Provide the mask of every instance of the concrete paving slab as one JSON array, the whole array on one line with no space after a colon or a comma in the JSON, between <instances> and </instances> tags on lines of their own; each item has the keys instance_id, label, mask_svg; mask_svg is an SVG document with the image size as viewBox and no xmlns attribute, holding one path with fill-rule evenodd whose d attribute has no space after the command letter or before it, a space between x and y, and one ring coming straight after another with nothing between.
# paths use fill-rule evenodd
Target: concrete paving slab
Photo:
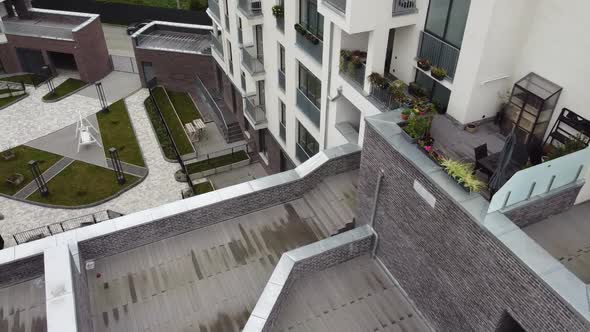
<instances>
[{"instance_id":1,"label":"concrete paving slab","mask_svg":"<svg viewBox=\"0 0 590 332\"><path fill-rule=\"evenodd\" d=\"M138 74L129 73L117 71L113 71L104 78L98 81L102 83L105 94L109 105L132 94L141 88L140 78ZM98 101L98 94L95 86L92 85L78 92L77 95L92 98Z\"/></svg>"},{"instance_id":2,"label":"concrete paving slab","mask_svg":"<svg viewBox=\"0 0 590 332\"><path fill-rule=\"evenodd\" d=\"M109 52L111 54L126 56L134 56L134 53L131 39L129 35L127 35L125 26L110 24L104 24L103 22L102 27L103 31Z\"/></svg>"}]
</instances>

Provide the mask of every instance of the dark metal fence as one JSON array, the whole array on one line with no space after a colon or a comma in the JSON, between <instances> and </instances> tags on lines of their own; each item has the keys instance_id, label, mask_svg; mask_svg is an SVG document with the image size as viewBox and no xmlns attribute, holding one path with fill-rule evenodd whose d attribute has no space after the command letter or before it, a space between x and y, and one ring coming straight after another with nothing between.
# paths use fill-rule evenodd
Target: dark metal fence
<instances>
[{"instance_id":1,"label":"dark metal fence","mask_svg":"<svg viewBox=\"0 0 590 332\"><path fill-rule=\"evenodd\" d=\"M65 232L74 229L98 223L110 219L122 216L122 214L108 210L105 210L94 213L70 219L60 222L32 229L21 232L13 235L13 238L17 244L25 243L53 235Z\"/></svg>"},{"instance_id":2,"label":"dark metal fence","mask_svg":"<svg viewBox=\"0 0 590 332\"><path fill-rule=\"evenodd\" d=\"M16 82L0 81L0 96L5 97L6 95L9 96L18 96L22 95L26 92L26 88L24 82Z\"/></svg>"},{"instance_id":3,"label":"dark metal fence","mask_svg":"<svg viewBox=\"0 0 590 332\"><path fill-rule=\"evenodd\" d=\"M401 105L396 101L392 92L390 91L389 86L385 87L378 87L373 84L371 84L370 94L373 98L375 100L381 104L383 109L388 110L393 110L399 108Z\"/></svg>"}]
</instances>

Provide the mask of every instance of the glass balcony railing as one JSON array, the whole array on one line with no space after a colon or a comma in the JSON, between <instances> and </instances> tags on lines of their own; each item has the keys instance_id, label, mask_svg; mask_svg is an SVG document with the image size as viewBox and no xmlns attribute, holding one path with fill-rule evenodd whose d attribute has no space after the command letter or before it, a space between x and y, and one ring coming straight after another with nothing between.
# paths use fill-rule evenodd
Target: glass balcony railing
<instances>
[{"instance_id":1,"label":"glass balcony railing","mask_svg":"<svg viewBox=\"0 0 590 332\"><path fill-rule=\"evenodd\" d=\"M262 14L262 10L261 1L259 0L239 0L238 7L244 14L246 16L250 18L252 18L263 15Z\"/></svg>"},{"instance_id":2,"label":"glass balcony railing","mask_svg":"<svg viewBox=\"0 0 590 332\"><path fill-rule=\"evenodd\" d=\"M242 47L242 63L246 68L252 75L262 73L264 72L263 56L258 54L256 49L254 46Z\"/></svg>"},{"instance_id":3,"label":"glass balcony railing","mask_svg":"<svg viewBox=\"0 0 590 332\"><path fill-rule=\"evenodd\" d=\"M277 25L277 29L284 33L285 22L284 21L284 17L277 17L276 19Z\"/></svg>"},{"instance_id":4,"label":"glass balcony railing","mask_svg":"<svg viewBox=\"0 0 590 332\"><path fill-rule=\"evenodd\" d=\"M296 146L296 156L299 161L303 163L304 162L311 158L314 154L309 151L308 152L306 148L299 143L297 143Z\"/></svg>"},{"instance_id":5,"label":"glass balcony railing","mask_svg":"<svg viewBox=\"0 0 590 332\"><path fill-rule=\"evenodd\" d=\"M280 68L278 71L278 77L279 87L284 91L285 91L286 83L285 78L285 74Z\"/></svg>"},{"instance_id":6,"label":"glass balcony railing","mask_svg":"<svg viewBox=\"0 0 590 332\"><path fill-rule=\"evenodd\" d=\"M238 40L239 44L243 44L243 32L241 28L238 28Z\"/></svg>"},{"instance_id":7,"label":"glass balcony railing","mask_svg":"<svg viewBox=\"0 0 590 332\"><path fill-rule=\"evenodd\" d=\"M346 10L347 0L324 0L325 3L329 5L333 8L337 10L336 11L342 14L346 14Z\"/></svg>"},{"instance_id":8,"label":"glass balcony railing","mask_svg":"<svg viewBox=\"0 0 590 332\"><path fill-rule=\"evenodd\" d=\"M320 110L304 93L304 92L297 88L297 105L300 110L304 113L315 126L319 128L320 118Z\"/></svg>"},{"instance_id":9,"label":"glass balcony railing","mask_svg":"<svg viewBox=\"0 0 590 332\"><path fill-rule=\"evenodd\" d=\"M282 142L286 142L286 125L284 123L280 123L279 130L280 138L284 141Z\"/></svg>"},{"instance_id":10,"label":"glass balcony railing","mask_svg":"<svg viewBox=\"0 0 590 332\"><path fill-rule=\"evenodd\" d=\"M220 9L218 1L214 0L208 0L208 6L209 10L213 13L217 20L220 20L221 15L220 14Z\"/></svg>"},{"instance_id":11,"label":"glass balcony railing","mask_svg":"<svg viewBox=\"0 0 590 332\"><path fill-rule=\"evenodd\" d=\"M250 96L244 98L245 108L247 114L250 120L254 122L253 125L259 125L267 122L266 118L265 105L256 102L256 96Z\"/></svg>"},{"instance_id":12,"label":"glass balcony railing","mask_svg":"<svg viewBox=\"0 0 590 332\"><path fill-rule=\"evenodd\" d=\"M356 84L362 89L364 89L366 70L366 65L362 62L355 63L351 60L346 60L342 57L340 60L340 73L347 78L349 78L352 82Z\"/></svg>"},{"instance_id":13,"label":"glass balcony railing","mask_svg":"<svg viewBox=\"0 0 590 332\"><path fill-rule=\"evenodd\" d=\"M224 56L223 48L221 40L219 40L212 32L211 35L211 45L212 50L216 51L221 58L225 57Z\"/></svg>"},{"instance_id":14,"label":"glass balcony railing","mask_svg":"<svg viewBox=\"0 0 590 332\"><path fill-rule=\"evenodd\" d=\"M417 9L416 4L417 0L394 0L393 15L393 16L411 14L417 12Z\"/></svg>"},{"instance_id":15,"label":"glass balcony railing","mask_svg":"<svg viewBox=\"0 0 590 332\"><path fill-rule=\"evenodd\" d=\"M229 15L227 14L225 14L225 26L227 31L230 32L230 22Z\"/></svg>"},{"instance_id":16,"label":"glass balcony railing","mask_svg":"<svg viewBox=\"0 0 590 332\"><path fill-rule=\"evenodd\" d=\"M420 35L420 40L418 56L419 59L428 59L432 65L445 69L447 73L447 78L452 81L454 77L460 52L461 50L426 32L422 31Z\"/></svg>"},{"instance_id":17,"label":"glass balcony railing","mask_svg":"<svg viewBox=\"0 0 590 332\"><path fill-rule=\"evenodd\" d=\"M321 39L321 37L307 29L303 24L297 24L295 29L297 30L296 37L296 42L298 46L320 63L322 63L323 47L323 42Z\"/></svg>"}]
</instances>

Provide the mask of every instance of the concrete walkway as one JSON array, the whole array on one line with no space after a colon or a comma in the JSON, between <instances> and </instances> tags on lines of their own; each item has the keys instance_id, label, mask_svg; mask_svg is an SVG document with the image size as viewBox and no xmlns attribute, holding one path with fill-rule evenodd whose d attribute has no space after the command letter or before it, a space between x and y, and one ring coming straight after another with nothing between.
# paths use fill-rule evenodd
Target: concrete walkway
<instances>
[{"instance_id":1,"label":"concrete walkway","mask_svg":"<svg viewBox=\"0 0 590 332\"><path fill-rule=\"evenodd\" d=\"M58 209L41 207L7 198L0 197L0 213L4 214L5 219L0 222L0 233L7 242L7 246L14 245L10 235L23 231L107 209L126 214L150 208L181 199L181 190L186 188L187 184L177 182L172 175L179 169L178 165L170 163L164 160L160 148L144 107L143 103L148 94L147 89L143 89L126 99L127 108L136 133L138 141L143 153L144 159L149 170L149 174L145 180L135 187L110 201L91 208L73 210L69 209Z\"/></svg>"},{"instance_id":2,"label":"concrete walkway","mask_svg":"<svg viewBox=\"0 0 590 332\"><path fill-rule=\"evenodd\" d=\"M99 81L103 84L103 89L109 105L132 94L142 87L139 75L135 74L116 71L114 71L108 74L108 75ZM91 98L98 100L97 90L95 85L90 85L90 86L78 92L77 95Z\"/></svg>"},{"instance_id":3,"label":"concrete walkway","mask_svg":"<svg viewBox=\"0 0 590 332\"><path fill-rule=\"evenodd\" d=\"M64 157L57 162L49 168L43 173L43 177L47 183L48 182L72 163L74 162L74 159L68 158L69 157ZM15 198L25 199L35 192L37 190L37 186L34 180L33 180L14 195Z\"/></svg>"},{"instance_id":4,"label":"concrete walkway","mask_svg":"<svg viewBox=\"0 0 590 332\"><path fill-rule=\"evenodd\" d=\"M142 177L148 174L148 169L146 168L123 162L121 162L121 164L123 168L123 172L127 174L133 175L138 177ZM114 170L112 159L108 158L107 157L107 162L108 168Z\"/></svg>"}]
</instances>

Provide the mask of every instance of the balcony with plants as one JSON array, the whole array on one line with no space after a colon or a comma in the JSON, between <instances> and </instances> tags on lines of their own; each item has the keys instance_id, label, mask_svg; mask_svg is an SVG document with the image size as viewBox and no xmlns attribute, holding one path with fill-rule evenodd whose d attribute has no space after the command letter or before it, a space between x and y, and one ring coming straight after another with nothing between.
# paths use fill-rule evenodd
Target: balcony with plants
<instances>
[{"instance_id":1,"label":"balcony with plants","mask_svg":"<svg viewBox=\"0 0 590 332\"><path fill-rule=\"evenodd\" d=\"M318 62L321 64L322 62L323 50L323 37L320 31L318 31L317 26L315 28L303 22L295 24L296 36L296 41L297 45Z\"/></svg>"},{"instance_id":2,"label":"balcony with plants","mask_svg":"<svg viewBox=\"0 0 590 332\"><path fill-rule=\"evenodd\" d=\"M359 50L349 50L343 49L340 53L340 74L358 86L362 90L364 89L366 74L366 66L367 52Z\"/></svg>"},{"instance_id":3,"label":"balcony with plants","mask_svg":"<svg viewBox=\"0 0 590 332\"><path fill-rule=\"evenodd\" d=\"M276 21L277 29L284 33L285 22L284 19L284 6L282 5L276 5L272 7L272 11L273 15L276 19Z\"/></svg>"}]
</instances>

